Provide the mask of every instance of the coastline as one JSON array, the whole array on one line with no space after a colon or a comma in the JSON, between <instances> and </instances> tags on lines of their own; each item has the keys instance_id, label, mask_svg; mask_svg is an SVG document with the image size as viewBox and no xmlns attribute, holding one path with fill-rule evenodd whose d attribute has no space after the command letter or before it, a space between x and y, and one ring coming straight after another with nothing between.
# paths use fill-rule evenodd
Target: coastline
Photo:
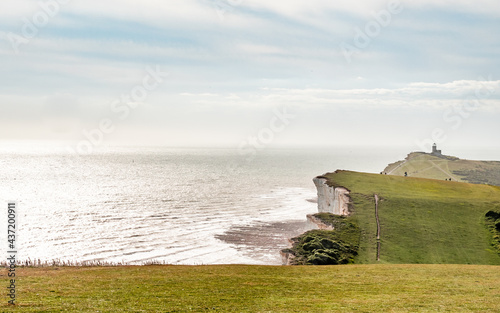
<instances>
[{"instance_id":1,"label":"coastline","mask_svg":"<svg viewBox=\"0 0 500 313\"><path fill-rule=\"evenodd\" d=\"M280 254L280 250L290 247L290 239L300 235L308 230L317 228L307 220L295 220L267 223L259 223L250 225L238 226L234 226L229 230L222 234L216 236L216 238L231 245L245 256L260 262L264 265L282 265L282 260Z\"/></svg>"}]
</instances>

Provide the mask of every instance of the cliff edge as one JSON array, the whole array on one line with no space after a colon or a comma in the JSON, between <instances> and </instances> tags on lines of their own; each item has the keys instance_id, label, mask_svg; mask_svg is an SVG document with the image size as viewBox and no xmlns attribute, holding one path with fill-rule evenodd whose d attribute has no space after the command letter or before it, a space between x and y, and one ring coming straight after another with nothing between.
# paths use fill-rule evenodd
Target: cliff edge
<instances>
[{"instance_id":1,"label":"cliff edge","mask_svg":"<svg viewBox=\"0 0 500 313\"><path fill-rule=\"evenodd\" d=\"M342 264L353 263L359 247L359 229L356 223L349 217L351 214L351 199L349 195L350 191L346 188L341 186L335 186L332 181L323 176L319 176L312 179L317 189L318 201L318 213L307 215L307 220L312 226L320 229L312 230L290 240L291 247L281 251L282 263L284 265L313 264L317 265Z\"/></svg>"},{"instance_id":2,"label":"cliff edge","mask_svg":"<svg viewBox=\"0 0 500 313\"><path fill-rule=\"evenodd\" d=\"M349 207L351 200L349 196L350 191L344 187L338 186L330 186L326 177L322 176L318 176L313 179L313 181L317 189L318 201L318 212L321 213L325 212L330 213L341 216L346 216L350 215L350 211Z\"/></svg>"}]
</instances>

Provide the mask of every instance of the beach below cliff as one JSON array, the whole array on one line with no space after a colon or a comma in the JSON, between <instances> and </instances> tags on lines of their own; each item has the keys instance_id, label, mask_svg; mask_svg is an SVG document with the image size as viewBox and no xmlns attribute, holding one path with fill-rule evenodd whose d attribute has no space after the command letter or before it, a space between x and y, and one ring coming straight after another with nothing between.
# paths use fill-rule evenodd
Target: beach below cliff
<instances>
[{"instance_id":1,"label":"beach below cliff","mask_svg":"<svg viewBox=\"0 0 500 313\"><path fill-rule=\"evenodd\" d=\"M318 228L307 220L305 215L303 220L296 220L268 223L260 223L252 225L240 226L235 226L224 233L216 236L216 238L232 246L245 256L251 258L260 264L271 265L282 265L282 259L279 251L290 246L290 239L299 235L311 229Z\"/></svg>"}]
</instances>

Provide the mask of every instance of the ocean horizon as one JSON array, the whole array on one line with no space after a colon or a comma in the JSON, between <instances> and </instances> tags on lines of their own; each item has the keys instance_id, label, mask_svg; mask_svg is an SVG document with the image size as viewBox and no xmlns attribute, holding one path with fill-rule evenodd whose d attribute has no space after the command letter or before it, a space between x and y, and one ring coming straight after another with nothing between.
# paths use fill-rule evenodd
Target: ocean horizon
<instances>
[{"instance_id":1,"label":"ocean horizon","mask_svg":"<svg viewBox=\"0 0 500 313\"><path fill-rule=\"evenodd\" d=\"M18 205L18 260L22 262L28 260L49 263L54 261L79 263L92 262L139 265L154 262L169 264L258 264L281 265L280 250L288 246L288 239L307 230L306 215L317 212L316 191L312 179L316 176L339 169L378 173L388 164L407 156L403 148L385 149L344 147L319 149L270 148L259 151L251 158L231 148L185 148L118 146L99 147L92 155L70 156L63 146L34 145L23 143L3 143L0 149L0 177L4 183L0 187L0 196L5 201L16 201Z\"/></svg>"}]
</instances>

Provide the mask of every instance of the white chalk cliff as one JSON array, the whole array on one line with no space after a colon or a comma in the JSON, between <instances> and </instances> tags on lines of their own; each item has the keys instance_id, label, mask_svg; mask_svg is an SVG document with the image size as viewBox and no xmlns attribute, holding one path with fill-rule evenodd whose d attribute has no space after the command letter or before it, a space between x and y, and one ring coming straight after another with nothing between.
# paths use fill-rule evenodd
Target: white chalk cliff
<instances>
[{"instance_id":1,"label":"white chalk cliff","mask_svg":"<svg viewBox=\"0 0 500 313\"><path fill-rule=\"evenodd\" d=\"M313 179L314 184L316 185L318 197L318 212L328 212L337 215L341 215L346 216L350 214L349 209L349 203L350 201L349 192L346 188L340 187L332 187L326 184L327 180L321 177L317 177Z\"/></svg>"}]
</instances>

